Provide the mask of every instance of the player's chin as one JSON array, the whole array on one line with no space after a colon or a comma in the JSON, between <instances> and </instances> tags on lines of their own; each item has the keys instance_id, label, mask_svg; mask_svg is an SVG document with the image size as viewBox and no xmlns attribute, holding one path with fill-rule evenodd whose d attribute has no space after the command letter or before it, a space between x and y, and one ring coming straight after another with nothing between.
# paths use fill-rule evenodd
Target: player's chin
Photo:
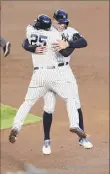
<instances>
[{"instance_id":1,"label":"player's chin","mask_svg":"<svg viewBox=\"0 0 110 174\"><path fill-rule=\"evenodd\" d=\"M65 29L65 27L61 27L61 29L59 26L58 30L59 32L63 32Z\"/></svg>"}]
</instances>

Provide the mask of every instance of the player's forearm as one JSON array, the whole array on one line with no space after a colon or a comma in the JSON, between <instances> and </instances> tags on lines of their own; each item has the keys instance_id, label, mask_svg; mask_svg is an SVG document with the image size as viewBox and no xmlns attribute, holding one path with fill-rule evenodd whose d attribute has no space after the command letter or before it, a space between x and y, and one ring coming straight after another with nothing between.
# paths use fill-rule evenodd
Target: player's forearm
<instances>
[{"instance_id":1,"label":"player's forearm","mask_svg":"<svg viewBox=\"0 0 110 174\"><path fill-rule=\"evenodd\" d=\"M65 57L67 57L71 55L75 48L82 48L87 46L87 41L82 37L81 36L78 40L72 41L67 42L69 43L69 47L68 47L65 49L63 49L59 51L61 54L62 55Z\"/></svg>"},{"instance_id":2,"label":"player's forearm","mask_svg":"<svg viewBox=\"0 0 110 174\"><path fill-rule=\"evenodd\" d=\"M59 51L62 56L67 57L71 55L75 48L71 48L69 47L65 49L63 49Z\"/></svg>"},{"instance_id":3,"label":"player's forearm","mask_svg":"<svg viewBox=\"0 0 110 174\"><path fill-rule=\"evenodd\" d=\"M82 48L87 46L87 41L82 37L77 40L73 41L69 41L69 47L72 48Z\"/></svg>"},{"instance_id":4,"label":"player's forearm","mask_svg":"<svg viewBox=\"0 0 110 174\"><path fill-rule=\"evenodd\" d=\"M35 46L30 45L28 39L25 39L22 44L22 46L25 50L30 52L35 53L36 47L38 46L34 45Z\"/></svg>"}]
</instances>

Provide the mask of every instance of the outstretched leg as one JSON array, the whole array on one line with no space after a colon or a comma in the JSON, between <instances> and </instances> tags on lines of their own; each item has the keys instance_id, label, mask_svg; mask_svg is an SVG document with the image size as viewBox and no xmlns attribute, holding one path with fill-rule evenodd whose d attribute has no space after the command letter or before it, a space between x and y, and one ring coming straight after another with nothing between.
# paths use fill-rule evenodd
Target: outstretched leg
<instances>
[{"instance_id":1,"label":"outstretched leg","mask_svg":"<svg viewBox=\"0 0 110 174\"><path fill-rule=\"evenodd\" d=\"M81 107L79 95L77 81L76 83L76 78L75 81L74 86L75 92L76 106L78 111L79 121L79 126L84 132L84 128L83 113ZM83 146L84 148L89 149L93 147L92 143L86 138L79 138L79 145Z\"/></svg>"},{"instance_id":2,"label":"outstretched leg","mask_svg":"<svg viewBox=\"0 0 110 174\"><path fill-rule=\"evenodd\" d=\"M49 84L52 86L50 86L52 89L54 91L66 102L68 115L69 119L70 127L70 131L75 133L81 138L86 138L87 135L85 133L82 129L80 129L79 125L79 121L78 112L76 106L75 94L74 87L74 83L70 81L69 80L68 78L67 81L63 80L65 81L61 80L63 81L58 80L60 81L57 80L56 83L52 84ZM71 95L74 94L73 96Z\"/></svg>"},{"instance_id":3,"label":"outstretched leg","mask_svg":"<svg viewBox=\"0 0 110 174\"><path fill-rule=\"evenodd\" d=\"M38 99L46 93L46 89L43 87L30 87L29 86L28 91L26 95L24 103L21 105L14 119L12 130L9 137L9 141L12 143L14 143L16 141L16 137L22 126L25 119L26 119L27 115L31 109L32 107Z\"/></svg>"}]
</instances>

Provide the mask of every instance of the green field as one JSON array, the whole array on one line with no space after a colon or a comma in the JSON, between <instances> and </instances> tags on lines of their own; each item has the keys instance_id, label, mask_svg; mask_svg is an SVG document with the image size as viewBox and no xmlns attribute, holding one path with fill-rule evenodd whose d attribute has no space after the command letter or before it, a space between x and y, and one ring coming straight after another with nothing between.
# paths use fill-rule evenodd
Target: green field
<instances>
[{"instance_id":1,"label":"green field","mask_svg":"<svg viewBox=\"0 0 110 174\"><path fill-rule=\"evenodd\" d=\"M1 125L0 123L0 129L7 129L12 127L13 120L15 115L17 111L17 109L11 107L6 105L1 105L0 110L0 121ZM24 123L24 125L29 124L35 123L40 121L43 119L41 117L33 115L34 114L29 113Z\"/></svg>"}]
</instances>

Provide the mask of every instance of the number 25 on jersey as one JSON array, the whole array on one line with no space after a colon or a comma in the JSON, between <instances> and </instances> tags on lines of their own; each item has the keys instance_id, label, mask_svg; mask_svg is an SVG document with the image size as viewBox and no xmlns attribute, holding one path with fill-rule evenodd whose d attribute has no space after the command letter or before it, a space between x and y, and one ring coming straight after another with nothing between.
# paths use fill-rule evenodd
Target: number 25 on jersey
<instances>
[{"instance_id":1,"label":"number 25 on jersey","mask_svg":"<svg viewBox=\"0 0 110 174\"><path fill-rule=\"evenodd\" d=\"M30 40L30 44L33 45L42 46L46 46L47 44L47 36L41 35L37 36L39 35L33 34L32 33Z\"/></svg>"}]
</instances>

